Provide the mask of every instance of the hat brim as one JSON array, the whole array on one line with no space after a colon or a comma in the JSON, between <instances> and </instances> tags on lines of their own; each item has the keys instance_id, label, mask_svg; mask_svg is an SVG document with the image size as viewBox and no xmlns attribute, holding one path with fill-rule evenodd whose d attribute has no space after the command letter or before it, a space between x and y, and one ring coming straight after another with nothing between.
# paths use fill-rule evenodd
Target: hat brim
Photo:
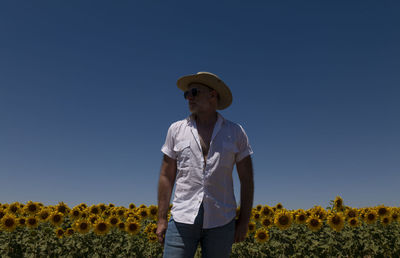
<instances>
[{"instance_id":1,"label":"hat brim","mask_svg":"<svg viewBox=\"0 0 400 258\"><path fill-rule=\"evenodd\" d=\"M177 84L178 88L184 91L188 90L189 85L193 83L199 83L204 84L218 92L220 98L218 104L217 109L220 110L224 109L231 105L232 101L232 94L228 86L220 79L215 76L205 73L201 73L199 74L194 74L181 77L177 80Z\"/></svg>"}]
</instances>

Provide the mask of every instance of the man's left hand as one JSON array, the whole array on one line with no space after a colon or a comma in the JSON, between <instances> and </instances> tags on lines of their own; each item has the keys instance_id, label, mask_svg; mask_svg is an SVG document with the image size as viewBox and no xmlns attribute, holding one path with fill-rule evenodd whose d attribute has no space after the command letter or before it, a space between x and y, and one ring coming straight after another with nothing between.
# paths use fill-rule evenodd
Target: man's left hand
<instances>
[{"instance_id":1,"label":"man's left hand","mask_svg":"<svg viewBox=\"0 0 400 258\"><path fill-rule=\"evenodd\" d=\"M237 243L245 240L248 229L248 221L247 223L239 220L236 221L235 230L234 243Z\"/></svg>"}]
</instances>

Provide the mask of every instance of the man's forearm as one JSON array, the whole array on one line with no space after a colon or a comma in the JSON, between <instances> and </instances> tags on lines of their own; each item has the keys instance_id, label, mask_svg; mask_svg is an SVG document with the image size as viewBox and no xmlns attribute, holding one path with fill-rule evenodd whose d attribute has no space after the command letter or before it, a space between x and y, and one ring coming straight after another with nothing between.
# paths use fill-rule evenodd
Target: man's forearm
<instances>
[{"instance_id":1,"label":"man's forearm","mask_svg":"<svg viewBox=\"0 0 400 258\"><path fill-rule=\"evenodd\" d=\"M239 220L248 223L250 219L253 204L254 186L253 180L252 179L244 182L241 182L241 191L240 209Z\"/></svg>"},{"instance_id":2,"label":"man's forearm","mask_svg":"<svg viewBox=\"0 0 400 258\"><path fill-rule=\"evenodd\" d=\"M167 219L168 212L170 199L173 187L173 183L168 179L168 177L161 175L159 180L158 191L158 219Z\"/></svg>"}]
</instances>

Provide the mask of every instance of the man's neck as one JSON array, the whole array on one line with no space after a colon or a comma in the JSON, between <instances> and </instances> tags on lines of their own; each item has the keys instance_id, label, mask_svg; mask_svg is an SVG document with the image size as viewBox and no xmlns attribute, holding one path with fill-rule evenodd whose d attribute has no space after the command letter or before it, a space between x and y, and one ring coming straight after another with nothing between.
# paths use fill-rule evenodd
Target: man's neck
<instances>
[{"instance_id":1,"label":"man's neck","mask_svg":"<svg viewBox=\"0 0 400 258\"><path fill-rule=\"evenodd\" d=\"M194 114L195 122L196 120L196 125L202 127L213 127L216 122L218 118L218 115L216 111L212 112L206 113L200 113Z\"/></svg>"}]
</instances>

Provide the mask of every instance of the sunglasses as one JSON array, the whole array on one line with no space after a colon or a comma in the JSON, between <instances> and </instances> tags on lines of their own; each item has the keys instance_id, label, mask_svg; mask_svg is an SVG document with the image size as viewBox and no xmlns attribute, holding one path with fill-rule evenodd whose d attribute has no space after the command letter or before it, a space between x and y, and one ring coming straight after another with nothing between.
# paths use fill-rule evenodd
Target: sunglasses
<instances>
[{"instance_id":1,"label":"sunglasses","mask_svg":"<svg viewBox=\"0 0 400 258\"><path fill-rule=\"evenodd\" d=\"M184 98L187 99L188 95L191 94L191 96L195 97L197 96L199 92L201 92L200 90L196 88L192 88L191 90L188 90L184 92Z\"/></svg>"}]
</instances>

